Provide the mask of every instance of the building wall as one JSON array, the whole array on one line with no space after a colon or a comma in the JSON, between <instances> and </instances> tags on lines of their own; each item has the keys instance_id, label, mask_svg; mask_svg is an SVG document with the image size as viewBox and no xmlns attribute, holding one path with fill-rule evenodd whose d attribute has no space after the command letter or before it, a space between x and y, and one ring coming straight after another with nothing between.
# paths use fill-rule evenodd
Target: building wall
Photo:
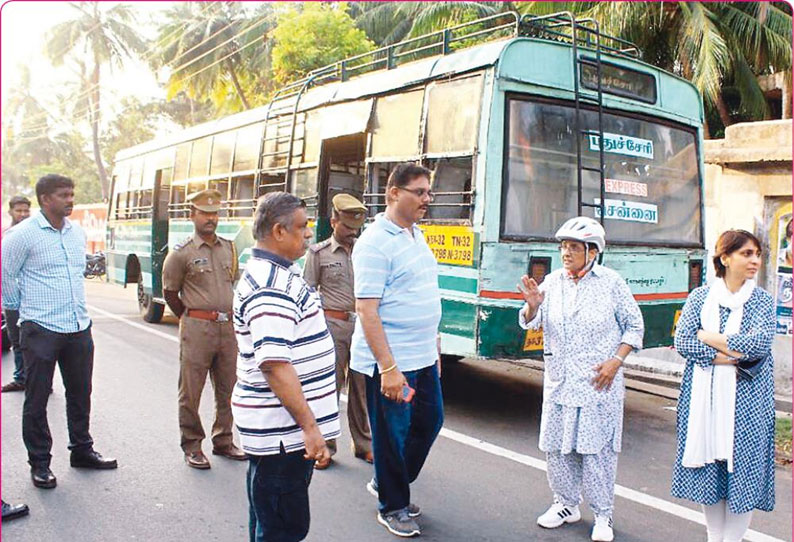
<instances>
[{"instance_id":1,"label":"building wall","mask_svg":"<svg viewBox=\"0 0 794 542\"><path fill-rule=\"evenodd\" d=\"M764 264L758 278L758 284L781 300L786 296L779 291L786 282L786 275L778 272L783 250L781 245L786 223L791 218L792 198L792 121L788 119L737 124L726 128L726 139L706 141L704 146L705 172L705 246L712 251L719 233L731 228L747 229L757 235L764 243ZM778 393L791 394L792 363L792 334L777 334L774 347ZM788 307L790 307L790 267L788 273ZM709 277L713 277L713 269L709 265Z\"/></svg>"}]
</instances>

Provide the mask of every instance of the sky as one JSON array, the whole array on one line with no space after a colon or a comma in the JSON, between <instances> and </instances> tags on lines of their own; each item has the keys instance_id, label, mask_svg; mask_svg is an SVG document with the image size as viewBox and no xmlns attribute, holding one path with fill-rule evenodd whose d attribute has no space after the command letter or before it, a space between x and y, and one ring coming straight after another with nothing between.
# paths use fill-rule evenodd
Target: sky
<instances>
[{"instance_id":1,"label":"sky","mask_svg":"<svg viewBox=\"0 0 794 542\"><path fill-rule=\"evenodd\" d=\"M31 69L32 95L52 113L58 112L57 93L65 93L61 87L63 80L74 80L74 66L67 62L62 68L54 69L44 54L44 47L48 31L54 26L73 17L76 10L63 1L13 1L5 2L0 9L0 99L4 108L10 90L18 84L21 76L20 66L28 65ZM135 96L144 101L164 97L164 91L158 87L154 74L144 65L139 63L119 72L102 72L103 109L119 109L118 105L125 96ZM134 2L135 11L140 14L140 30L152 29L154 25L146 24L150 18L169 6L171 2ZM100 2L100 9L107 9L117 2Z\"/></svg>"}]
</instances>

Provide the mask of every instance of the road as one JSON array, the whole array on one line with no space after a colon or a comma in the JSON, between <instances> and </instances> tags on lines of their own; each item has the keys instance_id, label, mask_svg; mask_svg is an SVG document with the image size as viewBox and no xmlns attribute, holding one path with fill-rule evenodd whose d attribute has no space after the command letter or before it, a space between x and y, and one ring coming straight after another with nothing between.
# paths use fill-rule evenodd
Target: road
<instances>
[{"instance_id":1,"label":"road","mask_svg":"<svg viewBox=\"0 0 794 542\"><path fill-rule=\"evenodd\" d=\"M99 472L71 469L68 464L64 390L57 376L48 414L54 441L52 468L58 479L58 488L47 491L32 487L21 436L22 393L2 393L2 496L7 501L28 503L31 516L2 525L4 541L241 541L247 539L247 504L245 490L245 464L211 456L212 470L198 471L185 467L180 450L177 419L177 327L174 318L159 325L147 325L137 316L134 289L89 281L87 289L96 346L93 395L92 432L99 452L119 459L119 470ZM542 453L537 449L542 373L505 363L466 360L446 365L443 376L446 417L444 429L411 493L414 501L423 508L423 541L588 541L593 515L585 505L581 522L548 532L536 526L535 519L550 503ZM696 506L668 495L675 446L675 402L629 390L626 397L624 437L618 472L615 523L616 541L704 541L706 535ZM308 541L378 542L396 540L375 522L376 501L365 489L372 467L353 457L345 437L332 469L316 473L311 486L312 526ZM791 540L792 482L790 466L776 469L777 507L773 513L756 512L747 541L770 542ZM211 423L212 397L208 385L200 407L207 431ZM10 353L2 358L2 382L8 381L14 364Z\"/></svg>"}]
</instances>

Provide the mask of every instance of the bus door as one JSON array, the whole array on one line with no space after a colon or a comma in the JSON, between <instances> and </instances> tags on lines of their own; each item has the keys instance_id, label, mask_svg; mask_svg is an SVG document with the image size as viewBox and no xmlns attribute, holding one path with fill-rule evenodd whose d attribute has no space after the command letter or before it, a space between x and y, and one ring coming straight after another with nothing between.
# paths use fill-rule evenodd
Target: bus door
<instances>
[{"instance_id":1,"label":"bus door","mask_svg":"<svg viewBox=\"0 0 794 542\"><path fill-rule=\"evenodd\" d=\"M162 298L162 275L163 263L168 250L168 241L169 221L168 209L170 197L170 189L173 172L173 168L156 169L155 176L151 235L152 243L152 297Z\"/></svg>"},{"instance_id":2,"label":"bus door","mask_svg":"<svg viewBox=\"0 0 794 542\"><path fill-rule=\"evenodd\" d=\"M348 135L322 140L318 177L317 242L328 238L331 233L330 221L333 197L341 193L347 193L362 201L365 187L365 156L367 140L367 133L361 133Z\"/></svg>"}]
</instances>

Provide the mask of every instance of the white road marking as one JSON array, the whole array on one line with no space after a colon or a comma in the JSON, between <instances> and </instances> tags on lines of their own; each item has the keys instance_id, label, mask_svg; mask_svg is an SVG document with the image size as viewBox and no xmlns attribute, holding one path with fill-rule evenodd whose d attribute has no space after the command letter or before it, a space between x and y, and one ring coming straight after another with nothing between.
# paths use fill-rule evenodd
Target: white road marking
<instances>
[{"instance_id":1,"label":"white road marking","mask_svg":"<svg viewBox=\"0 0 794 542\"><path fill-rule=\"evenodd\" d=\"M546 471L546 462L540 459L508 449L450 429L441 428L440 436L479 450L489 454L504 458L541 471ZM705 521L701 512L616 484L614 493L618 496L637 503L690 521L705 526ZM91 305L87 305L89 309L109 318L126 324L135 328L178 343L178 337L159 331L147 325L138 323ZM744 539L750 542L784 542L783 540L754 530L748 530ZM347 402L346 394L341 394L341 400Z\"/></svg>"}]
</instances>

